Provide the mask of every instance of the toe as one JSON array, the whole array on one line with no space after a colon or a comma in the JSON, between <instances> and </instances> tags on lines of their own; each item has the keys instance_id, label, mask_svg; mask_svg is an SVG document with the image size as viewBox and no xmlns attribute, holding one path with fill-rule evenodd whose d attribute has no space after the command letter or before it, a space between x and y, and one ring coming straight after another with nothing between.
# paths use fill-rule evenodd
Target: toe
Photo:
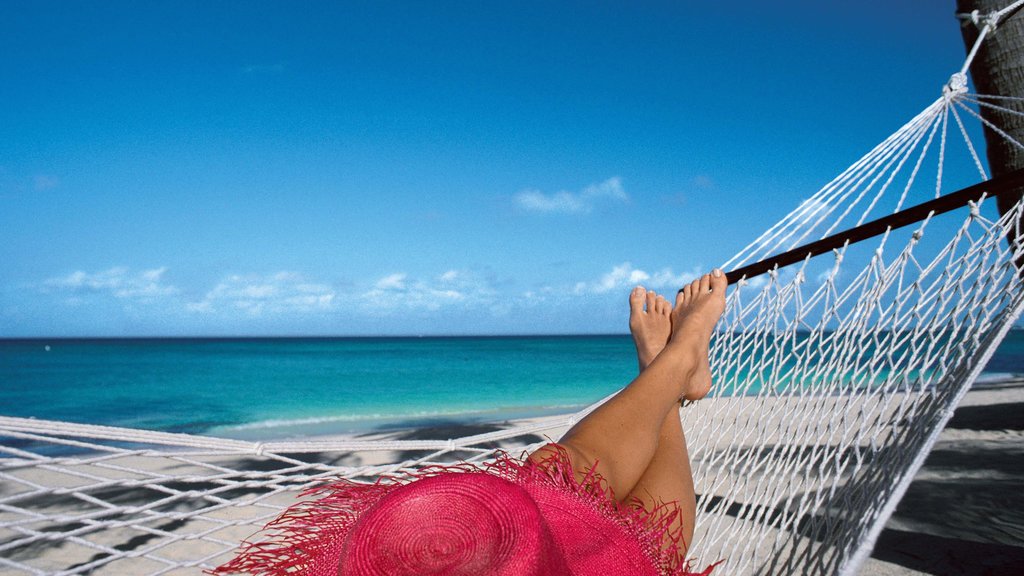
<instances>
[{"instance_id":1,"label":"toe","mask_svg":"<svg viewBox=\"0 0 1024 576\"><path fill-rule=\"evenodd\" d=\"M678 308L685 305L685 298L684 294L685 290L685 287L678 290L676 294L675 303L675 307Z\"/></svg>"},{"instance_id":2,"label":"toe","mask_svg":"<svg viewBox=\"0 0 1024 576\"><path fill-rule=\"evenodd\" d=\"M705 274L700 278L699 283L699 294L705 294L710 291L711 287L710 281L712 276L709 274Z\"/></svg>"},{"instance_id":3,"label":"toe","mask_svg":"<svg viewBox=\"0 0 1024 576\"><path fill-rule=\"evenodd\" d=\"M636 315L642 313L646 294L646 289L641 286L636 286L631 292L629 297L630 315Z\"/></svg>"},{"instance_id":4,"label":"toe","mask_svg":"<svg viewBox=\"0 0 1024 576\"><path fill-rule=\"evenodd\" d=\"M663 296L659 295L658 296L655 303L655 312L660 315L664 315L668 314L671 308L667 300Z\"/></svg>"},{"instance_id":5,"label":"toe","mask_svg":"<svg viewBox=\"0 0 1024 576\"><path fill-rule=\"evenodd\" d=\"M654 311L654 306L656 301L657 295L654 291L647 291L645 297L645 310L650 313Z\"/></svg>"},{"instance_id":6,"label":"toe","mask_svg":"<svg viewBox=\"0 0 1024 576\"><path fill-rule=\"evenodd\" d=\"M713 271L711 275L710 284L711 291L717 293L724 293L728 285L728 280L725 274L721 270L716 268Z\"/></svg>"},{"instance_id":7,"label":"toe","mask_svg":"<svg viewBox=\"0 0 1024 576\"><path fill-rule=\"evenodd\" d=\"M690 296L695 298L702 293L701 283L704 278L699 278L690 283L690 292L691 290Z\"/></svg>"}]
</instances>

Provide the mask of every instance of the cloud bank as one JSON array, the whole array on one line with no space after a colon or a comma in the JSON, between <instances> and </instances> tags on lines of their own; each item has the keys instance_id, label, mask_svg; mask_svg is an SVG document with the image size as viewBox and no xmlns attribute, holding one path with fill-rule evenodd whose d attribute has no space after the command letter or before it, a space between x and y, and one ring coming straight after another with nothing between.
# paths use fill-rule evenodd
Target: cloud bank
<instances>
[{"instance_id":1,"label":"cloud bank","mask_svg":"<svg viewBox=\"0 0 1024 576\"><path fill-rule=\"evenodd\" d=\"M167 267L156 268L134 273L125 267L115 267L104 271L90 273L79 270L62 277L47 279L42 284L43 292L55 292L78 296L105 293L120 299L153 299L179 293L178 288L164 283L162 279Z\"/></svg>"},{"instance_id":2,"label":"cloud bank","mask_svg":"<svg viewBox=\"0 0 1024 576\"><path fill-rule=\"evenodd\" d=\"M392 312L400 310L436 311L455 304L469 306L492 303L496 298L497 294L490 282L476 274L466 271L451 269L434 277L415 279L410 279L406 273L395 273L379 278L370 289L360 294L358 298L365 310L375 314Z\"/></svg>"},{"instance_id":3,"label":"cloud bank","mask_svg":"<svg viewBox=\"0 0 1024 576\"><path fill-rule=\"evenodd\" d=\"M157 326L148 332L169 333L196 330L200 333L267 332L337 331L341 333L396 333L408 330L447 333L482 331L495 334L504 331L549 331L589 325L619 328L621 297L638 283L667 294L696 277L698 272L675 272L671 268L643 269L626 262L596 272L588 279L528 287L493 278L493 274L465 269L449 269L426 275L395 271L375 277L335 284L294 271L224 275L205 290L183 289L166 282L167 266L136 271L126 267L115 267L95 272L80 270L32 285L39 296L59 297L55 303L77 307L76 317L90 325L110 324L131 331L133 326ZM60 319L60 313L46 312L46 316Z\"/></svg>"},{"instance_id":4,"label":"cloud bank","mask_svg":"<svg viewBox=\"0 0 1024 576\"><path fill-rule=\"evenodd\" d=\"M214 288L207 292L202 300L186 303L186 309L191 312L206 314L227 311L240 311L250 316L258 316L268 313L296 313L300 314L333 309L336 293L332 287L326 284L308 281L300 274L292 272L279 272L269 275L231 275L219 282Z\"/></svg>"},{"instance_id":5,"label":"cloud bank","mask_svg":"<svg viewBox=\"0 0 1024 576\"><path fill-rule=\"evenodd\" d=\"M553 213L574 214L587 213L593 210L598 203L607 202L625 203L629 201L629 197L623 188L620 177L612 177L600 183L590 185L578 192L560 191L550 194L546 194L538 190L532 189L523 190L515 195L514 200L517 206L527 211L542 213Z\"/></svg>"},{"instance_id":6,"label":"cloud bank","mask_svg":"<svg viewBox=\"0 0 1024 576\"><path fill-rule=\"evenodd\" d=\"M665 268L652 272L634 268L629 261L616 266L596 280L588 282L580 282L575 285L573 292L577 294L603 294L615 291L624 292L629 290L638 285L643 285L649 289L660 290L667 290L673 293L685 284L690 282L699 277L699 272L688 272L676 273L670 268Z\"/></svg>"}]
</instances>

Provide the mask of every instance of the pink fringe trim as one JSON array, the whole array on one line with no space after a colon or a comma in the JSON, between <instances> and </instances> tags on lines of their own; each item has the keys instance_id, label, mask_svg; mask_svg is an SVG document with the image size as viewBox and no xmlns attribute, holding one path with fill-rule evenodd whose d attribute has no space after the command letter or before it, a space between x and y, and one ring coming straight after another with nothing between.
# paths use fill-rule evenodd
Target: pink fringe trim
<instances>
[{"instance_id":1,"label":"pink fringe trim","mask_svg":"<svg viewBox=\"0 0 1024 576\"><path fill-rule=\"evenodd\" d=\"M611 520L639 542L648 559L665 576L708 576L718 563L710 565L700 572L693 572L681 553L678 545L682 540L682 526L672 530L671 524L681 513L675 501L647 510L638 502L618 503L602 476L591 467L581 481L577 479L566 450L557 444L548 444L547 456L538 463L513 458L501 451L495 461L478 465L466 463L449 466L434 466L402 474L382 476L373 484L358 483L344 479L311 488L300 495L304 500L292 506L264 527L263 531L242 542L237 557L207 574L220 575L241 573L274 576L335 576L346 536L361 515L394 489L420 479L448 473L486 472L523 486L538 483L556 487Z\"/></svg>"}]
</instances>

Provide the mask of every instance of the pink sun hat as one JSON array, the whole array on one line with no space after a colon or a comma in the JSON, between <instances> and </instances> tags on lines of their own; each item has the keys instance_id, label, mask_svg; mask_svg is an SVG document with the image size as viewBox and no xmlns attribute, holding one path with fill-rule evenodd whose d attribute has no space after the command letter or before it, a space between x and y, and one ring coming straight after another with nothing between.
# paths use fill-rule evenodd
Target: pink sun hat
<instances>
[{"instance_id":1,"label":"pink sun hat","mask_svg":"<svg viewBox=\"0 0 1024 576\"><path fill-rule=\"evenodd\" d=\"M674 543L679 533L670 527L679 510L671 505L652 511L617 503L595 471L578 481L564 452L559 446L554 456L537 465L504 456L489 464L431 468L397 478L383 478L373 485L342 480L305 493L319 498L295 505L267 526L263 539L245 542L237 558L215 570L214 574L243 573L275 575L338 576L605 576L624 574L639 576L692 575ZM698 574L709 575L712 566Z\"/></svg>"},{"instance_id":2,"label":"pink sun hat","mask_svg":"<svg viewBox=\"0 0 1024 576\"><path fill-rule=\"evenodd\" d=\"M339 574L367 576L417 576L436 575L465 576L567 576L571 574L536 502L525 489L499 477L485 473L453 473L422 479L395 490L362 515L348 535L339 561Z\"/></svg>"}]
</instances>

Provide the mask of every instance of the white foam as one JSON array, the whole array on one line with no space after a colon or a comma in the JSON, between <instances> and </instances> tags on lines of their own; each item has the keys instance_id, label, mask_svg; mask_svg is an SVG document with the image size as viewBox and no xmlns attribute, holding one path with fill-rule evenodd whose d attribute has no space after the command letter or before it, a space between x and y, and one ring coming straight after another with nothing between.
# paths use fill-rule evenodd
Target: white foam
<instances>
[{"instance_id":1,"label":"white foam","mask_svg":"<svg viewBox=\"0 0 1024 576\"><path fill-rule=\"evenodd\" d=\"M424 410L405 412L359 414L343 414L290 419L270 419L239 424L222 426L219 430L230 431L259 430L344 423L361 424L376 422L390 422L437 418L464 418L470 416L485 418L501 419L501 415L512 414L522 415L535 414L542 415L581 409L584 405L574 404L561 405L509 407L486 410L475 409L455 410Z\"/></svg>"}]
</instances>

